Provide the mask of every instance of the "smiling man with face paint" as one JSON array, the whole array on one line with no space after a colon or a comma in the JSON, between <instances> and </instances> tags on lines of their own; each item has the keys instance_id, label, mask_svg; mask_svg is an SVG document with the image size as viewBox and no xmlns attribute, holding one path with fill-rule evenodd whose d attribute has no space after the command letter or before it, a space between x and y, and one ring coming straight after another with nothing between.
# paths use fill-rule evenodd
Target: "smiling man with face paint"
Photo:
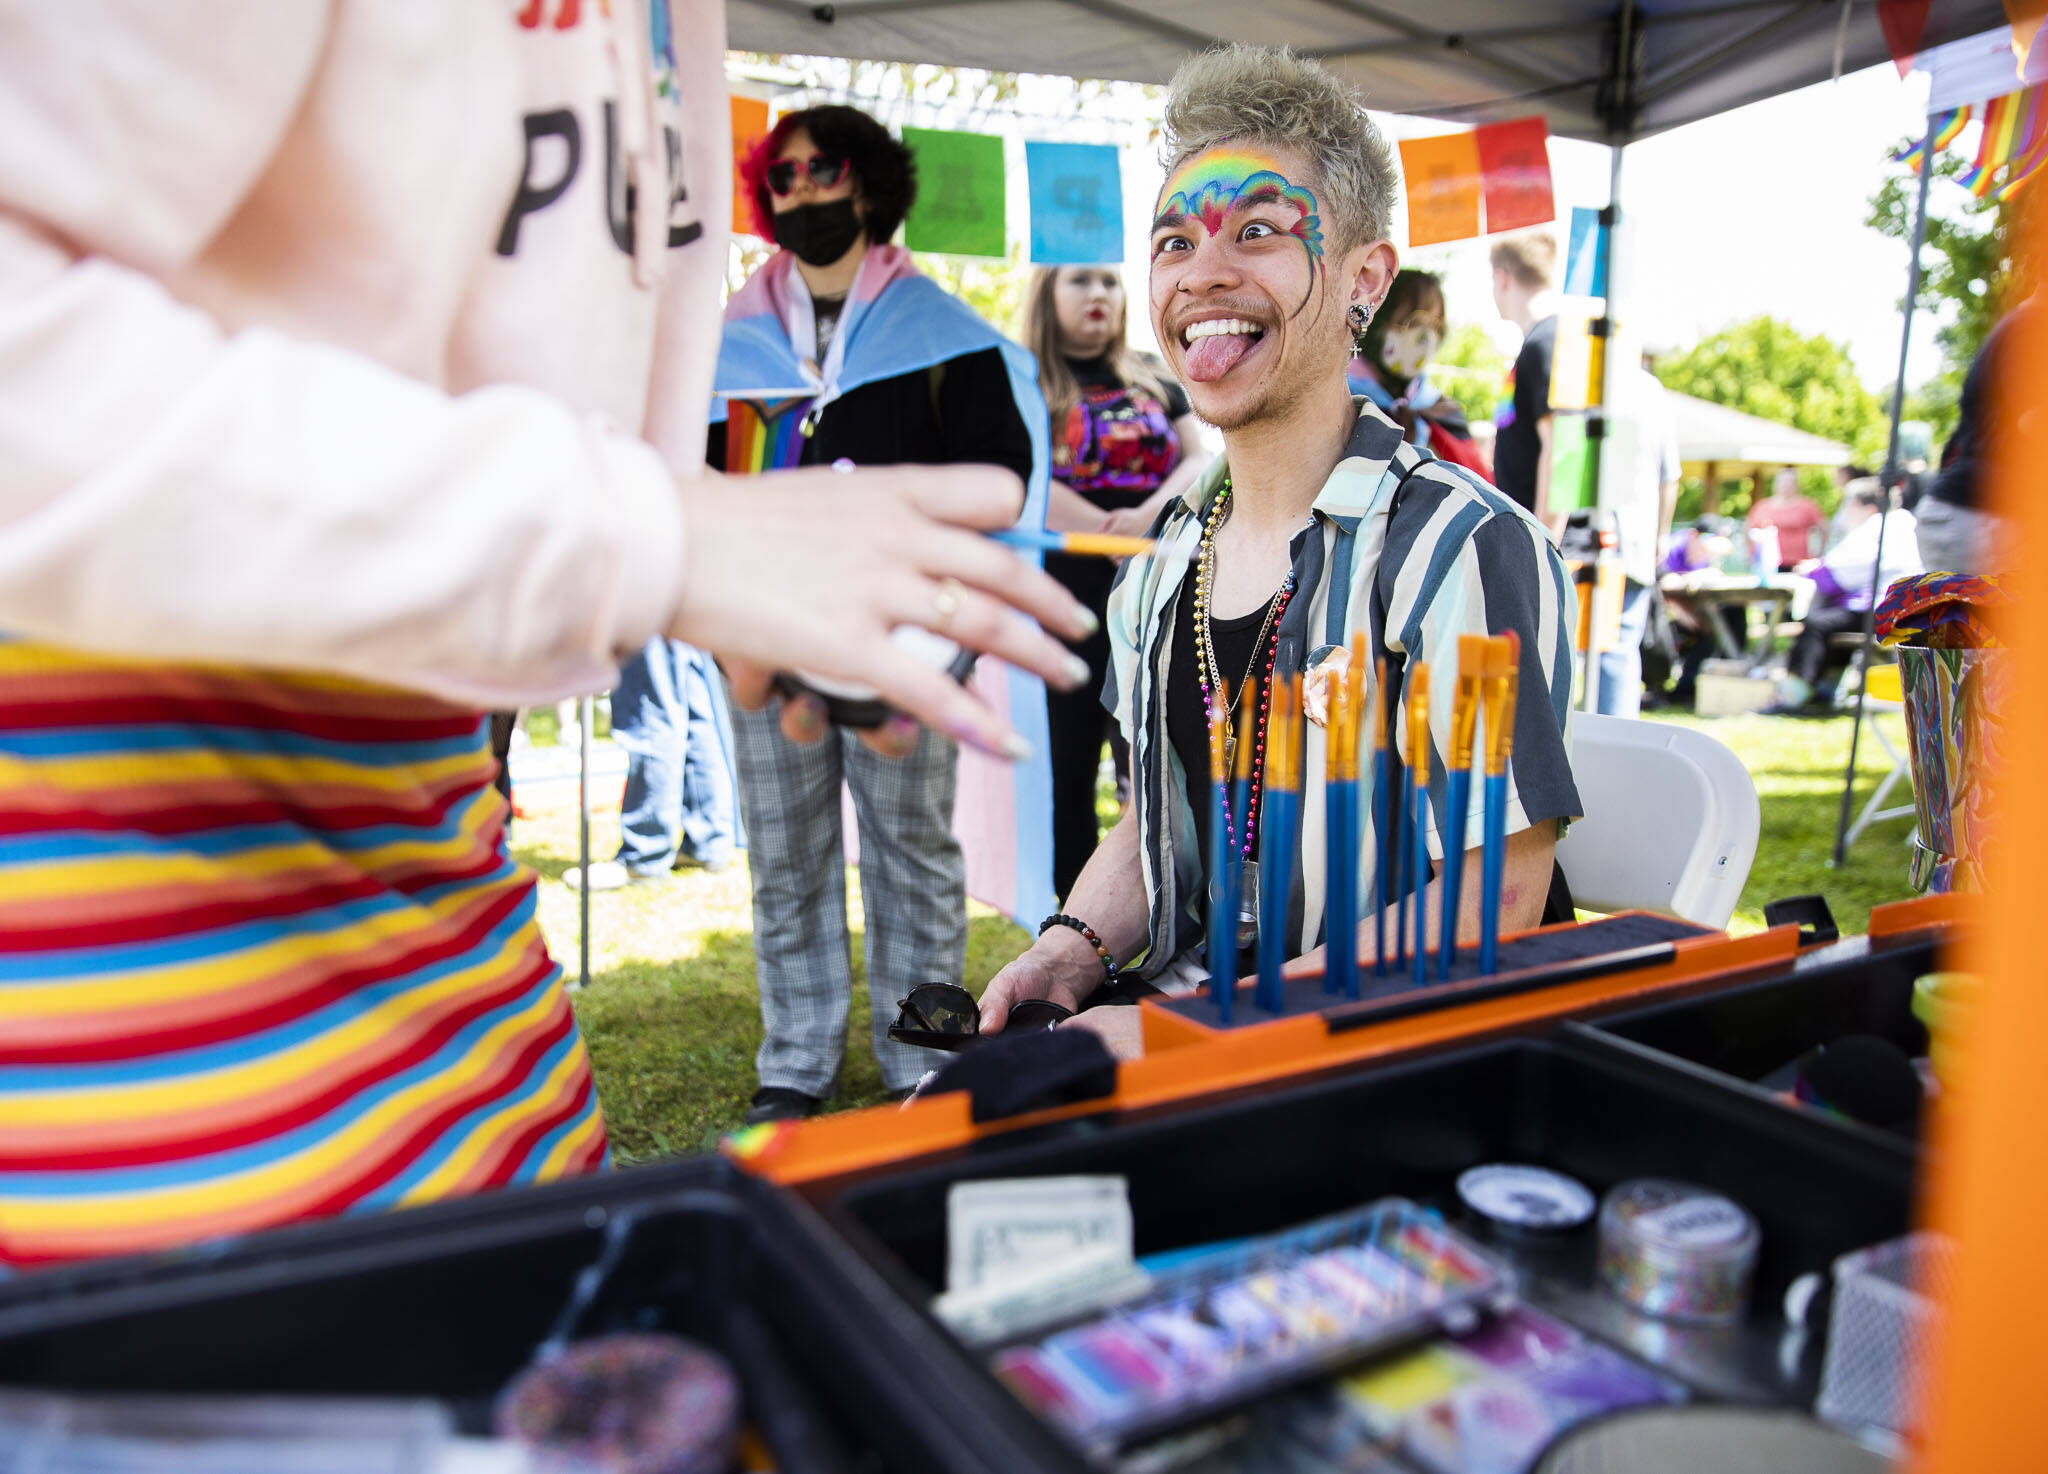
<instances>
[{"instance_id":1,"label":"smiling man with face paint","mask_svg":"<svg viewBox=\"0 0 2048 1474\"><path fill-rule=\"evenodd\" d=\"M1271 686L1361 631L1387 668L1390 704L1410 663L1454 664L1459 636L1515 630L1522 642L1521 693L1512 764L1503 931L1537 923L1551 898L1557 821L1581 813L1566 748L1575 605L1562 566L1541 527L1484 481L1406 442L1402 429L1347 387L1346 372L1399 268L1387 234L1395 184L1391 154L1356 97L1322 67L1284 52L1237 45L1192 59L1174 79L1164 120L1169 162L1151 230L1150 312L1167 364L1186 387L1195 413L1224 432L1225 452L1161 517L1154 533L1178 556L1131 559L1110 601L1111 674L1104 696L1133 747L1133 802L1030 950L995 978L983 1000L983 1033L1001 1028L1015 1002L1041 996L1071 1007L1196 986L1201 968L1208 829L1206 692L1222 686L1257 714ZM1317 967L1323 938L1322 732L1311 726L1285 954ZM1453 681L1438 681L1431 717L1433 816L1441 817ZM1122 1054L1137 1050L1135 1009L1092 1008L1070 1024L1095 1028ZM1258 855L1258 802L1232 817L1231 846ZM1374 894L1376 843L1367 829L1357 870L1361 900ZM1467 878L1459 933L1477 935L1479 885ZM1429 838L1436 874L1446 862L1433 826ZM1106 954L1125 968L1107 992ZM1448 859L1476 872L1476 851Z\"/></svg>"}]
</instances>

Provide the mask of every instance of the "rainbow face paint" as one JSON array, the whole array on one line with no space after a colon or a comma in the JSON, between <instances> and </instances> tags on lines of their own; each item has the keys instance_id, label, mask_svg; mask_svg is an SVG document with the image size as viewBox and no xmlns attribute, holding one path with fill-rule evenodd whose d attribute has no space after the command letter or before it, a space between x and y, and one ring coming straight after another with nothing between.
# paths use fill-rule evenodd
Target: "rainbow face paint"
<instances>
[{"instance_id":1,"label":"rainbow face paint","mask_svg":"<svg viewBox=\"0 0 2048 1474\"><path fill-rule=\"evenodd\" d=\"M1153 232L1179 226L1189 220L1199 220L1211 236L1219 234L1230 214L1266 203L1292 207L1298 215L1287 231L1304 245L1313 271L1324 256L1317 201L1311 191L1288 180L1273 156L1254 150L1222 146L1198 154L1171 177L1163 188L1164 201L1153 223Z\"/></svg>"}]
</instances>

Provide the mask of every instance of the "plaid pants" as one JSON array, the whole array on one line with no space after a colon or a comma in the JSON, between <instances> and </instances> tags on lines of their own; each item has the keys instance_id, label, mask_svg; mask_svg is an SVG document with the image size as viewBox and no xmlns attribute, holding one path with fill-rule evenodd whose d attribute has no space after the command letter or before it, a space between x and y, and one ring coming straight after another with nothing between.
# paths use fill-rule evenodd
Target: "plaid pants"
<instances>
[{"instance_id":1,"label":"plaid pants","mask_svg":"<svg viewBox=\"0 0 2048 1474\"><path fill-rule=\"evenodd\" d=\"M873 1045L887 1088L907 1089L930 1067L929 1052L887 1039L900 999L921 983L962 981L967 934L964 859L952 830L957 752L951 742L927 729L912 752L898 760L876 755L850 732L834 730L814 746L791 743L779 732L780 700L753 713L731 705L741 813L747 837L764 1040L757 1056L758 1082L824 1098L834 1093L844 1055L852 986L840 795L842 780L851 792L858 826L866 969L872 1012Z\"/></svg>"}]
</instances>

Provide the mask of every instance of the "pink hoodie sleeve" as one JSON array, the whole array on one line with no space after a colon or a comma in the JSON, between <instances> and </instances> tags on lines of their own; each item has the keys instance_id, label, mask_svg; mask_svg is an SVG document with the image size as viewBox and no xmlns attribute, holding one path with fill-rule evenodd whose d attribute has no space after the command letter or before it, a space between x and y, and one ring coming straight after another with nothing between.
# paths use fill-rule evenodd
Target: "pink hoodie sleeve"
<instances>
[{"instance_id":1,"label":"pink hoodie sleeve","mask_svg":"<svg viewBox=\"0 0 2048 1474\"><path fill-rule=\"evenodd\" d=\"M0 467L0 632L143 658L249 663L325 670L399 684L482 707L540 700L608 684L616 657L665 625L674 609L683 529L673 476L653 449L535 391L503 385L453 397L359 355L255 325L231 332L163 286L215 235L274 155L322 58L330 7L305 0L240 0L194 9L103 0L0 0Z\"/></svg>"}]
</instances>

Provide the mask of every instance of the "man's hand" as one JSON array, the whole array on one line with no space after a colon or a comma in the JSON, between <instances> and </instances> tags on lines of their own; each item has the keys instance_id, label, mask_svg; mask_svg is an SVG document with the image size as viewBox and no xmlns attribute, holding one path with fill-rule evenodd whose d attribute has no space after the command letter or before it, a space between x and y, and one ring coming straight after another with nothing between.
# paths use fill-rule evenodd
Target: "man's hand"
<instances>
[{"instance_id":1,"label":"man's hand","mask_svg":"<svg viewBox=\"0 0 2048 1474\"><path fill-rule=\"evenodd\" d=\"M1304 710L1309 720L1319 726L1327 727L1330 695L1348 672L1350 653L1347 647L1337 646L1305 674L1303 686Z\"/></svg>"},{"instance_id":2,"label":"man's hand","mask_svg":"<svg viewBox=\"0 0 2048 1474\"><path fill-rule=\"evenodd\" d=\"M1063 1023L1060 1027L1088 1029L1101 1037L1111 1054L1118 1060L1141 1058L1143 1053L1141 1010L1135 1006L1101 1006L1090 1009Z\"/></svg>"},{"instance_id":3,"label":"man's hand","mask_svg":"<svg viewBox=\"0 0 2048 1474\"><path fill-rule=\"evenodd\" d=\"M1145 504L1107 514L1102 531L1111 535L1143 538L1149 533L1156 516Z\"/></svg>"},{"instance_id":4,"label":"man's hand","mask_svg":"<svg viewBox=\"0 0 2048 1474\"><path fill-rule=\"evenodd\" d=\"M1010 526L1022 508L1022 489L1014 474L980 466L905 467L841 473L821 467L790 471L735 489L730 481L709 479L681 489L687 508L681 601L667 633L719 655L743 707L764 703L773 669L797 667L875 688L883 699L959 741L1015 758L1029 750L1003 719L950 677L898 649L888 637L898 626L918 625L1038 674L1064 690L1085 679L1085 667L1051 636L1015 615L1019 610L1061 635L1079 640L1097 628L1096 618L1050 578L978 532Z\"/></svg>"},{"instance_id":5,"label":"man's hand","mask_svg":"<svg viewBox=\"0 0 2048 1474\"><path fill-rule=\"evenodd\" d=\"M999 971L981 997L980 1030L983 1035L1001 1032L1012 1007L1027 999L1046 999L1073 1010L1103 981L1104 971L1100 959L1085 939L1067 927L1059 926L1048 929L1029 950Z\"/></svg>"},{"instance_id":6,"label":"man's hand","mask_svg":"<svg viewBox=\"0 0 2048 1474\"><path fill-rule=\"evenodd\" d=\"M784 697L777 722L784 739L803 746L821 741L832 729L825 703L813 693L802 692ZM897 713L875 728L855 729L855 735L870 750L885 758L900 759L916 748L924 727L912 718ZM735 706L750 712L762 710L773 693L773 673L751 666L741 666L738 674L728 671Z\"/></svg>"}]
</instances>

